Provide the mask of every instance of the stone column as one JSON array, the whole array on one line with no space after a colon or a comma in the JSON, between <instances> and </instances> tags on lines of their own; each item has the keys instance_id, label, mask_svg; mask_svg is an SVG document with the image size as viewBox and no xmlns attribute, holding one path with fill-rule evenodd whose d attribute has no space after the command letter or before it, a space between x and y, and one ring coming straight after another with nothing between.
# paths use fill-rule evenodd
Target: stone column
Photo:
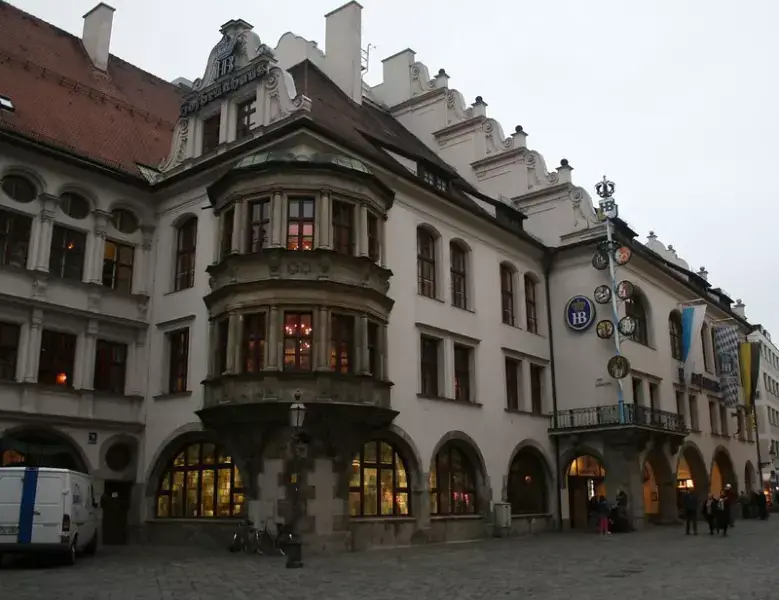
<instances>
[{"instance_id":1,"label":"stone column","mask_svg":"<svg viewBox=\"0 0 779 600\"><path fill-rule=\"evenodd\" d=\"M605 483L609 501L614 502L617 494L621 489L628 494L628 517L636 529L643 528L645 518L643 492L643 471L638 461L639 453L635 444L615 442L604 447L604 458L606 470L606 478Z\"/></svg>"},{"instance_id":2,"label":"stone column","mask_svg":"<svg viewBox=\"0 0 779 600\"><path fill-rule=\"evenodd\" d=\"M329 366L328 354L330 347L330 342L329 333L330 329L328 308L324 307L320 307L317 313L314 324L314 358L315 356L314 367L316 371L329 371Z\"/></svg>"},{"instance_id":3,"label":"stone column","mask_svg":"<svg viewBox=\"0 0 779 600\"><path fill-rule=\"evenodd\" d=\"M152 244L154 228L149 226L142 226L142 244L140 248L136 248L136 255L134 263L133 282L132 288L135 294L148 295L149 289L148 283L149 277L149 273L152 269L151 256Z\"/></svg>"},{"instance_id":4,"label":"stone column","mask_svg":"<svg viewBox=\"0 0 779 600\"><path fill-rule=\"evenodd\" d=\"M208 326L208 335L209 345L207 357L207 378L211 379L221 374L216 373L216 361L215 356L218 343L218 329L216 323L213 319L209 319Z\"/></svg>"},{"instance_id":5,"label":"stone column","mask_svg":"<svg viewBox=\"0 0 779 600\"><path fill-rule=\"evenodd\" d=\"M521 410L529 412L532 410L532 402L531 369L531 362L524 358L521 362L521 367L520 386L521 396L519 400L519 406Z\"/></svg>"},{"instance_id":6,"label":"stone column","mask_svg":"<svg viewBox=\"0 0 779 600\"><path fill-rule=\"evenodd\" d=\"M362 375L370 375L369 353L368 340L368 318L365 314L359 317L356 330L356 342L357 372Z\"/></svg>"},{"instance_id":7,"label":"stone column","mask_svg":"<svg viewBox=\"0 0 779 600\"><path fill-rule=\"evenodd\" d=\"M387 218L385 214L379 218L379 245L380 263L381 267L385 268L387 267L386 254L386 222Z\"/></svg>"},{"instance_id":8,"label":"stone column","mask_svg":"<svg viewBox=\"0 0 779 600\"><path fill-rule=\"evenodd\" d=\"M78 389L93 390L95 367L97 334L99 330L98 320L90 319L84 332L78 339L76 357L74 368L74 388Z\"/></svg>"},{"instance_id":9,"label":"stone column","mask_svg":"<svg viewBox=\"0 0 779 600\"><path fill-rule=\"evenodd\" d=\"M38 368L40 356L42 329L44 315L42 309L33 309L31 317L29 339L27 350L26 370L24 380L26 382L37 382Z\"/></svg>"},{"instance_id":10,"label":"stone column","mask_svg":"<svg viewBox=\"0 0 779 600\"><path fill-rule=\"evenodd\" d=\"M146 331L141 331L136 334L135 339L128 346L128 354L127 375L125 389L125 394L130 395L143 395L145 390L143 385L147 378L144 369L146 363L145 359Z\"/></svg>"},{"instance_id":11,"label":"stone column","mask_svg":"<svg viewBox=\"0 0 779 600\"><path fill-rule=\"evenodd\" d=\"M268 334L268 341L267 350L265 358L265 368L272 370L279 370L281 366L279 358L282 351L280 336L283 325L280 312L277 306L272 306L269 311Z\"/></svg>"},{"instance_id":12,"label":"stone column","mask_svg":"<svg viewBox=\"0 0 779 600\"><path fill-rule=\"evenodd\" d=\"M226 362L226 369L227 373L238 373L237 369L238 365L236 361L237 357L236 347L236 343L239 334L240 320L237 312L229 312L228 329L227 351Z\"/></svg>"},{"instance_id":13,"label":"stone column","mask_svg":"<svg viewBox=\"0 0 779 600\"><path fill-rule=\"evenodd\" d=\"M236 254L241 253L242 242L245 237L244 214L245 202L241 201L234 202L233 221L233 225L231 245L231 252Z\"/></svg>"},{"instance_id":14,"label":"stone column","mask_svg":"<svg viewBox=\"0 0 779 600\"><path fill-rule=\"evenodd\" d=\"M357 256L366 257L369 255L368 248L368 210L366 204L360 204L358 208L355 220L356 220L357 244Z\"/></svg>"},{"instance_id":15,"label":"stone column","mask_svg":"<svg viewBox=\"0 0 779 600\"><path fill-rule=\"evenodd\" d=\"M315 248L332 249L333 245L332 240L332 204L331 193L329 189L322 189L317 199L316 205L315 216L316 223L315 228Z\"/></svg>"},{"instance_id":16,"label":"stone column","mask_svg":"<svg viewBox=\"0 0 779 600\"><path fill-rule=\"evenodd\" d=\"M419 541L426 541L428 537L431 524L430 517L430 496L427 484L429 480L429 473L422 472L422 481L412 481L411 496L410 500L411 504L411 514L416 517L415 530L414 536L423 538Z\"/></svg>"},{"instance_id":17,"label":"stone column","mask_svg":"<svg viewBox=\"0 0 779 600\"><path fill-rule=\"evenodd\" d=\"M48 272L53 229L53 225L58 199L54 196L46 194L40 194L42 208L38 218L38 224L35 269L39 271Z\"/></svg>"},{"instance_id":18,"label":"stone column","mask_svg":"<svg viewBox=\"0 0 779 600\"><path fill-rule=\"evenodd\" d=\"M90 270L87 281L100 285L102 285L102 274L105 251L106 233L107 225L110 218L110 213L97 210L93 211L94 221L94 238L92 246L92 261L90 265Z\"/></svg>"},{"instance_id":19,"label":"stone column","mask_svg":"<svg viewBox=\"0 0 779 600\"><path fill-rule=\"evenodd\" d=\"M283 198L283 192L279 189L274 189L272 193L270 211L270 242L269 246L274 248L285 247L286 243L283 233L286 219L286 213Z\"/></svg>"}]
</instances>

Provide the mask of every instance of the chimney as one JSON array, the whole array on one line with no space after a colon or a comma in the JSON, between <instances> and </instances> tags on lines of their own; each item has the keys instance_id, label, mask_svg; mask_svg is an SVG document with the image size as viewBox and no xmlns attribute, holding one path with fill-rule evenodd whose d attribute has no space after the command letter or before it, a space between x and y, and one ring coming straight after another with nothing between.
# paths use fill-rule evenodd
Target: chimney
<instances>
[{"instance_id":1,"label":"chimney","mask_svg":"<svg viewBox=\"0 0 779 600\"><path fill-rule=\"evenodd\" d=\"M115 9L108 5L101 2L84 15L84 24L82 36L82 42L94 66L102 71L106 71L109 55L113 16Z\"/></svg>"},{"instance_id":2,"label":"chimney","mask_svg":"<svg viewBox=\"0 0 779 600\"><path fill-rule=\"evenodd\" d=\"M362 7L357 1L352 1L325 15L326 21L325 57L329 77L355 102L361 105L362 97L362 57L361 34L361 15Z\"/></svg>"},{"instance_id":3,"label":"chimney","mask_svg":"<svg viewBox=\"0 0 779 600\"><path fill-rule=\"evenodd\" d=\"M745 312L745 306L741 299L737 299L735 304L732 307L732 311L737 315L742 318L746 319Z\"/></svg>"}]
</instances>

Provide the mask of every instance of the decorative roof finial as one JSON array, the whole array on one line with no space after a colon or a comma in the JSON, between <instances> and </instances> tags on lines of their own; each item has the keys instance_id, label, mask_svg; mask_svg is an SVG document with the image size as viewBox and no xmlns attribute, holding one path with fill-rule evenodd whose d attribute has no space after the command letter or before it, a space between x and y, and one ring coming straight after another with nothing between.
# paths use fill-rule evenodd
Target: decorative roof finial
<instances>
[{"instance_id":1,"label":"decorative roof finial","mask_svg":"<svg viewBox=\"0 0 779 600\"><path fill-rule=\"evenodd\" d=\"M601 181L595 185L596 194L603 199L607 199L612 197L614 193L615 188L615 184L611 181L604 175L602 181Z\"/></svg>"}]
</instances>

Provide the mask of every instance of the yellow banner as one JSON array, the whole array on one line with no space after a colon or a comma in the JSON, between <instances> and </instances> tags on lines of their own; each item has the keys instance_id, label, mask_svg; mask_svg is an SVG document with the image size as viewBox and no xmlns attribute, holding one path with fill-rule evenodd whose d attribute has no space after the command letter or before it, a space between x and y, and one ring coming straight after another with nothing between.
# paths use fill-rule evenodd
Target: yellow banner
<instances>
[{"instance_id":1,"label":"yellow banner","mask_svg":"<svg viewBox=\"0 0 779 600\"><path fill-rule=\"evenodd\" d=\"M759 343L742 342L739 348L740 369L742 386L744 391L744 399L752 424L754 421L752 414L752 405L755 394L758 381L759 371L760 352Z\"/></svg>"}]
</instances>

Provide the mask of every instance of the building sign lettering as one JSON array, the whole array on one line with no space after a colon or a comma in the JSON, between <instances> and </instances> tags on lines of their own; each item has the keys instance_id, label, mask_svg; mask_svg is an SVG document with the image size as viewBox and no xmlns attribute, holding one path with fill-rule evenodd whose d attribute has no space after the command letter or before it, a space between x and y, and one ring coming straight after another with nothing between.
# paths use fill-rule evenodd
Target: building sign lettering
<instances>
[{"instance_id":1,"label":"building sign lettering","mask_svg":"<svg viewBox=\"0 0 779 600\"><path fill-rule=\"evenodd\" d=\"M267 61L257 64L253 64L225 79L216 82L205 89L186 96L180 107L180 117L184 118L200 110L212 102L221 98L235 91L248 84L256 81L267 75L269 68ZM219 69L221 74L222 65L229 61L229 67L224 67L232 70L232 56L225 59L219 63Z\"/></svg>"}]
</instances>

